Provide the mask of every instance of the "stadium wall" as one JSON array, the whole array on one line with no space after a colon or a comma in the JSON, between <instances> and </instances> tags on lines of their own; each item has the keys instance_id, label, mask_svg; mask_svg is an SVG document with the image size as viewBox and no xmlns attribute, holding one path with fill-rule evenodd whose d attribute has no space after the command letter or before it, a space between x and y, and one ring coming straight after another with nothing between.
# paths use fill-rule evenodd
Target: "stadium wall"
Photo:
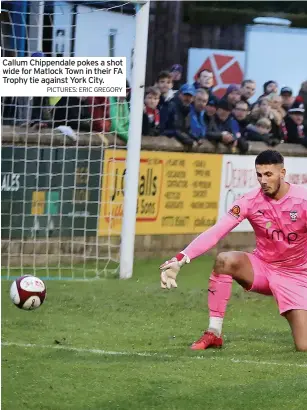
<instances>
[{"instance_id":1,"label":"stadium wall","mask_svg":"<svg viewBox=\"0 0 307 410\"><path fill-rule=\"evenodd\" d=\"M1 179L2 235L2 265L7 265L8 255L16 255L14 263L32 264L32 259L27 260L21 256L35 254L43 265L47 254L50 262L59 260L59 255L72 254L69 259L77 262L81 255L94 255L98 248L90 246L97 238L99 255L107 254L110 244L118 245L120 240L121 222L123 196L122 192L126 153L124 143L109 134L107 147L105 139L98 135L92 135L90 148L88 134L79 134L78 144L54 130L28 131L23 128L4 126L2 130L2 175ZM143 137L142 144L135 250L136 258L163 257L168 256L183 248L198 234L212 225L221 216L236 197L257 186L254 171L254 156L268 147L263 143L251 143L249 155L241 156L221 145L215 146L207 142L188 153L177 140L162 137ZM285 156L289 181L307 185L307 149L299 145L281 144L276 148ZM248 223L243 223L223 240L213 252L230 249L251 250L254 246L254 236ZM64 196L58 191L61 187L58 175L63 175ZM38 182L32 182L36 168L39 175ZM83 239L72 245L72 235ZM14 218L6 218L11 209ZM89 178L83 178L82 173L89 174ZM106 148L116 145L116 150ZM80 178L75 178L76 171ZM104 177L99 178L99 171ZM61 197L65 203L61 205Z\"/></svg>"}]
</instances>

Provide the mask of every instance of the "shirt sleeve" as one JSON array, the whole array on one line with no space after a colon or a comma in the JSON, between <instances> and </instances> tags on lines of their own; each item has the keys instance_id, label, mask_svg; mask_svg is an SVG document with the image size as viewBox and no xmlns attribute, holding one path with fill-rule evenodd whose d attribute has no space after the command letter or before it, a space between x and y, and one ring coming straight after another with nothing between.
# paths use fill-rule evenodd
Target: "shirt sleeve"
<instances>
[{"instance_id":1,"label":"shirt sleeve","mask_svg":"<svg viewBox=\"0 0 307 410\"><path fill-rule=\"evenodd\" d=\"M190 243L182 252L185 255L191 260L205 253L211 249L223 238L245 219L247 216L247 210L246 201L244 197L242 197L233 204L230 208L227 214L222 217L214 226L210 228L206 231L201 234Z\"/></svg>"}]
</instances>

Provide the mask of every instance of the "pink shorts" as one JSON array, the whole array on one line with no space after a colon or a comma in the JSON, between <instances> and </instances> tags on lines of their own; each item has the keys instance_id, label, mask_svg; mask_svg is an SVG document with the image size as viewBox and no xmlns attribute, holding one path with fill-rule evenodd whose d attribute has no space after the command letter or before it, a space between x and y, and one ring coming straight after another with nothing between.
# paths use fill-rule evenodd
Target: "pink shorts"
<instances>
[{"instance_id":1,"label":"pink shorts","mask_svg":"<svg viewBox=\"0 0 307 410\"><path fill-rule=\"evenodd\" d=\"M281 269L260 259L256 256L250 253L246 253L252 265L254 273L254 281L252 286L249 291L267 295L273 295L279 307L279 311L281 315L290 310L295 309L307 310L307 269L298 270L295 272L287 272L285 268Z\"/></svg>"}]
</instances>

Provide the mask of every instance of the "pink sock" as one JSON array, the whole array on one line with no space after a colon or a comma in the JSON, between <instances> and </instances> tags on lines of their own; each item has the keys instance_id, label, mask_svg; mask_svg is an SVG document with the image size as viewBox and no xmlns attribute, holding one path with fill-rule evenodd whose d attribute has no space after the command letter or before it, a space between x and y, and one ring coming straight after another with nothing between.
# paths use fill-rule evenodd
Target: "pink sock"
<instances>
[{"instance_id":1,"label":"pink sock","mask_svg":"<svg viewBox=\"0 0 307 410\"><path fill-rule=\"evenodd\" d=\"M209 282L208 295L208 302L209 312L210 318L209 329L214 330L219 335L221 334L222 328L223 319L225 315L227 304L229 300L231 295L232 283L233 280L231 276L221 274L217 275L212 272L210 276Z\"/></svg>"}]
</instances>

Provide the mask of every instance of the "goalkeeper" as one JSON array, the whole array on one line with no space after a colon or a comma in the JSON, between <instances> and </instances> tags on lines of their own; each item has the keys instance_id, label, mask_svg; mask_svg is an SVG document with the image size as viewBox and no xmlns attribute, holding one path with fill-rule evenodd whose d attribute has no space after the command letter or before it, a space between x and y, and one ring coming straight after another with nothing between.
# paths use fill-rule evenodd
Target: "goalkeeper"
<instances>
[{"instance_id":1,"label":"goalkeeper","mask_svg":"<svg viewBox=\"0 0 307 410\"><path fill-rule=\"evenodd\" d=\"M208 330L190 347L194 350L202 350L211 347L219 347L223 346L222 333L222 325L228 301L231 295L232 282L234 278L245 290L268 295L273 295L278 305L280 314L286 318L291 328L295 345L298 351L307 351L307 190L301 186L289 184L284 180L286 172L282 155L276 151L267 150L259 154L255 161L257 177L260 187L240 198L233 204L228 213L217 222L215 226L200 235L185 249L174 258L164 263L161 267L161 288L168 288L177 287L176 280L178 272L182 266L211 249L228 233L242 221L247 218L255 231L257 245L253 253L237 252L225 252L218 255L209 281L208 302L210 318Z\"/></svg>"}]
</instances>

